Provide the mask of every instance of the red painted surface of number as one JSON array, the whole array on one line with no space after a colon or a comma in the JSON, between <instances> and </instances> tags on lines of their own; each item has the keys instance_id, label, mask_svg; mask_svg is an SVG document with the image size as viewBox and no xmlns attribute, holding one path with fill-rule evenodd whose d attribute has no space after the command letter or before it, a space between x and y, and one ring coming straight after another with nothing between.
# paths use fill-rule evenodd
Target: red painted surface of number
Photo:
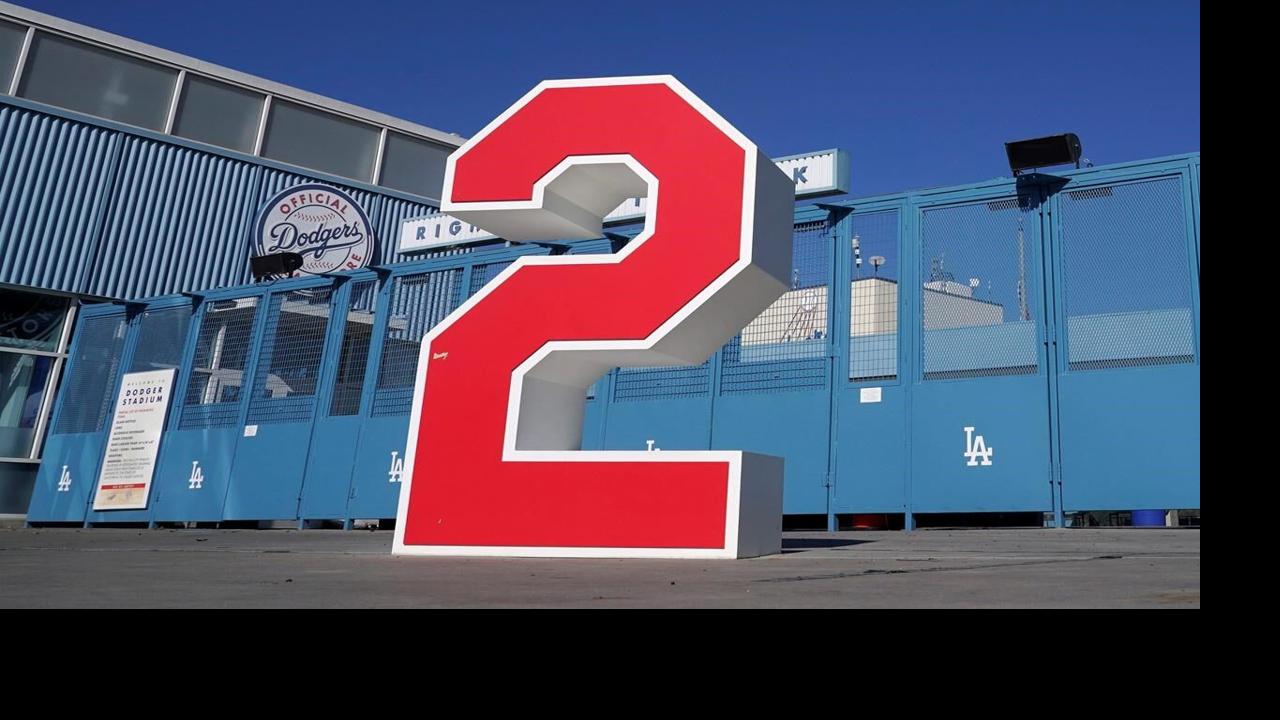
<instances>
[{"instance_id":1,"label":"red painted surface of number","mask_svg":"<svg viewBox=\"0 0 1280 720\"><path fill-rule=\"evenodd\" d=\"M693 310L698 296L742 261L744 202L752 203L754 145L747 148L669 82L546 88L532 94L453 157L445 209L470 207L533 201L535 185L569 158L626 154L657 179L659 190L647 238L618 262L575 264L572 257L517 262L424 339L406 482L397 533L397 549L431 547L720 549L726 546L726 513L734 513L731 462L693 453L567 453L573 448L534 448L526 460L509 437L513 373L547 344L650 340L675 315Z\"/></svg>"}]
</instances>

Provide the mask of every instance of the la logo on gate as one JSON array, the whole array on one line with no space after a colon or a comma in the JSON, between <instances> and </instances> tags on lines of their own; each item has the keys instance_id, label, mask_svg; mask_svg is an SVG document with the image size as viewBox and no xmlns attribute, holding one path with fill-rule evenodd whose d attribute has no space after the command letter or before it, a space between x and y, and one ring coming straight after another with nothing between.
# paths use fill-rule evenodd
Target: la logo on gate
<instances>
[{"instance_id":1,"label":"la logo on gate","mask_svg":"<svg viewBox=\"0 0 1280 720\"><path fill-rule=\"evenodd\" d=\"M700 364L790 288L795 182L735 128L671 76L545 81L536 87L447 158L440 211L512 242L601 238L602 218L630 198L645 197L645 230L614 255L521 256L424 336L419 356L393 549L396 554L567 557L737 558L779 553L781 540L782 459L740 451L582 451L586 389L612 367Z\"/></svg>"},{"instance_id":2,"label":"la logo on gate","mask_svg":"<svg viewBox=\"0 0 1280 720\"><path fill-rule=\"evenodd\" d=\"M57 486L57 492L69 492L72 482L72 476L67 465L63 465L60 477Z\"/></svg>"},{"instance_id":3,"label":"la logo on gate","mask_svg":"<svg viewBox=\"0 0 1280 720\"><path fill-rule=\"evenodd\" d=\"M203 472L198 460L192 461L192 469L191 474L188 479L188 490L197 490L202 489L204 477Z\"/></svg>"},{"instance_id":4,"label":"la logo on gate","mask_svg":"<svg viewBox=\"0 0 1280 720\"><path fill-rule=\"evenodd\" d=\"M390 467L388 473L388 483L399 483L402 479L404 471L404 459L398 457L399 453L392 450Z\"/></svg>"},{"instance_id":5,"label":"la logo on gate","mask_svg":"<svg viewBox=\"0 0 1280 720\"><path fill-rule=\"evenodd\" d=\"M989 466L993 464L991 458L994 452L994 447L988 447L982 435L974 435L975 426L966 426L964 430L966 437L966 449L963 455L968 459L967 466ZM981 463L978 462L981 457Z\"/></svg>"}]
</instances>

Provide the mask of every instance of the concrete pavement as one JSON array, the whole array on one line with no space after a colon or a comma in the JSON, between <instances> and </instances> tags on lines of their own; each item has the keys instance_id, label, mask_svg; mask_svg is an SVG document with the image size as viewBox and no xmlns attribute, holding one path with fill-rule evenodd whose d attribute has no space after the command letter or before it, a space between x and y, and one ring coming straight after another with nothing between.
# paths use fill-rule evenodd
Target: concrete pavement
<instances>
[{"instance_id":1,"label":"concrete pavement","mask_svg":"<svg viewBox=\"0 0 1280 720\"><path fill-rule=\"evenodd\" d=\"M563 608L654 607L799 607L1010 608L1033 607L1198 608L1200 604L1200 531L1196 529L976 529L905 532L786 533L782 555L739 561L713 561L409 558L390 556L390 531L282 530L157 530L99 529L0 529L0 607L370 607L540 607Z\"/></svg>"}]
</instances>

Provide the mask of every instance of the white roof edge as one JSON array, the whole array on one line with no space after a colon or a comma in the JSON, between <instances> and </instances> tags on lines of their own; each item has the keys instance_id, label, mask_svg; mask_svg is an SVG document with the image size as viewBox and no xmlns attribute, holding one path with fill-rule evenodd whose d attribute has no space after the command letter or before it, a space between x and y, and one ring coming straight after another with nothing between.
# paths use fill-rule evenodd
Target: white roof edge
<instances>
[{"instance_id":1,"label":"white roof edge","mask_svg":"<svg viewBox=\"0 0 1280 720\"><path fill-rule=\"evenodd\" d=\"M60 18L25 8L0 0L0 18L75 37L120 50L180 69L184 69L282 98L317 107L358 120L387 127L410 135L455 147L465 142L466 138L348 103L265 79Z\"/></svg>"}]
</instances>

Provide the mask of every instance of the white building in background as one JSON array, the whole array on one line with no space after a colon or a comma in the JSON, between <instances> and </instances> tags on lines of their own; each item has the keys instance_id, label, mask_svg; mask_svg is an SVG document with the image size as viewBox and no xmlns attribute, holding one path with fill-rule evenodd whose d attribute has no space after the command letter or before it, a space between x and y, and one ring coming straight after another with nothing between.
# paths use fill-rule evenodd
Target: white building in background
<instances>
[{"instance_id":1,"label":"white building in background","mask_svg":"<svg viewBox=\"0 0 1280 720\"><path fill-rule=\"evenodd\" d=\"M851 289L851 336L855 337L881 334L896 333L898 325L898 284L894 281L877 277L854 280Z\"/></svg>"},{"instance_id":2,"label":"white building in background","mask_svg":"<svg viewBox=\"0 0 1280 720\"><path fill-rule=\"evenodd\" d=\"M1002 305L973 298L973 288L953 281L944 280L925 283L923 297L924 326L925 330L997 325L1004 323L1004 309Z\"/></svg>"},{"instance_id":3,"label":"white building in background","mask_svg":"<svg viewBox=\"0 0 1280 720\"><path fill-rule=\"evenodd\" d=\"M828 298L827 286L808 287L787 291L741 331L741 342L743 346L761 345L820 339L825 337L828 324Z\"/></svg>"},{"instance_id":4,"label":"white building in background","mask_svg":"<svg viewBox=\"0 0 1280 720\"><path fill-rule=\"evenodd\" d=\"M829 304L826 285L792 290L785 293L742 331L742 346L750 346L820 339L825 337ZM926 330L997 325L1004 323L1004 307L999 304L974 298L972 287L952 281L932 281L924 284L924 326ZM898 326L898 281L873 276L851 282L852 313L850 319L850 335L854 337L896 333Z\"/></svg>"}]
</instances>

